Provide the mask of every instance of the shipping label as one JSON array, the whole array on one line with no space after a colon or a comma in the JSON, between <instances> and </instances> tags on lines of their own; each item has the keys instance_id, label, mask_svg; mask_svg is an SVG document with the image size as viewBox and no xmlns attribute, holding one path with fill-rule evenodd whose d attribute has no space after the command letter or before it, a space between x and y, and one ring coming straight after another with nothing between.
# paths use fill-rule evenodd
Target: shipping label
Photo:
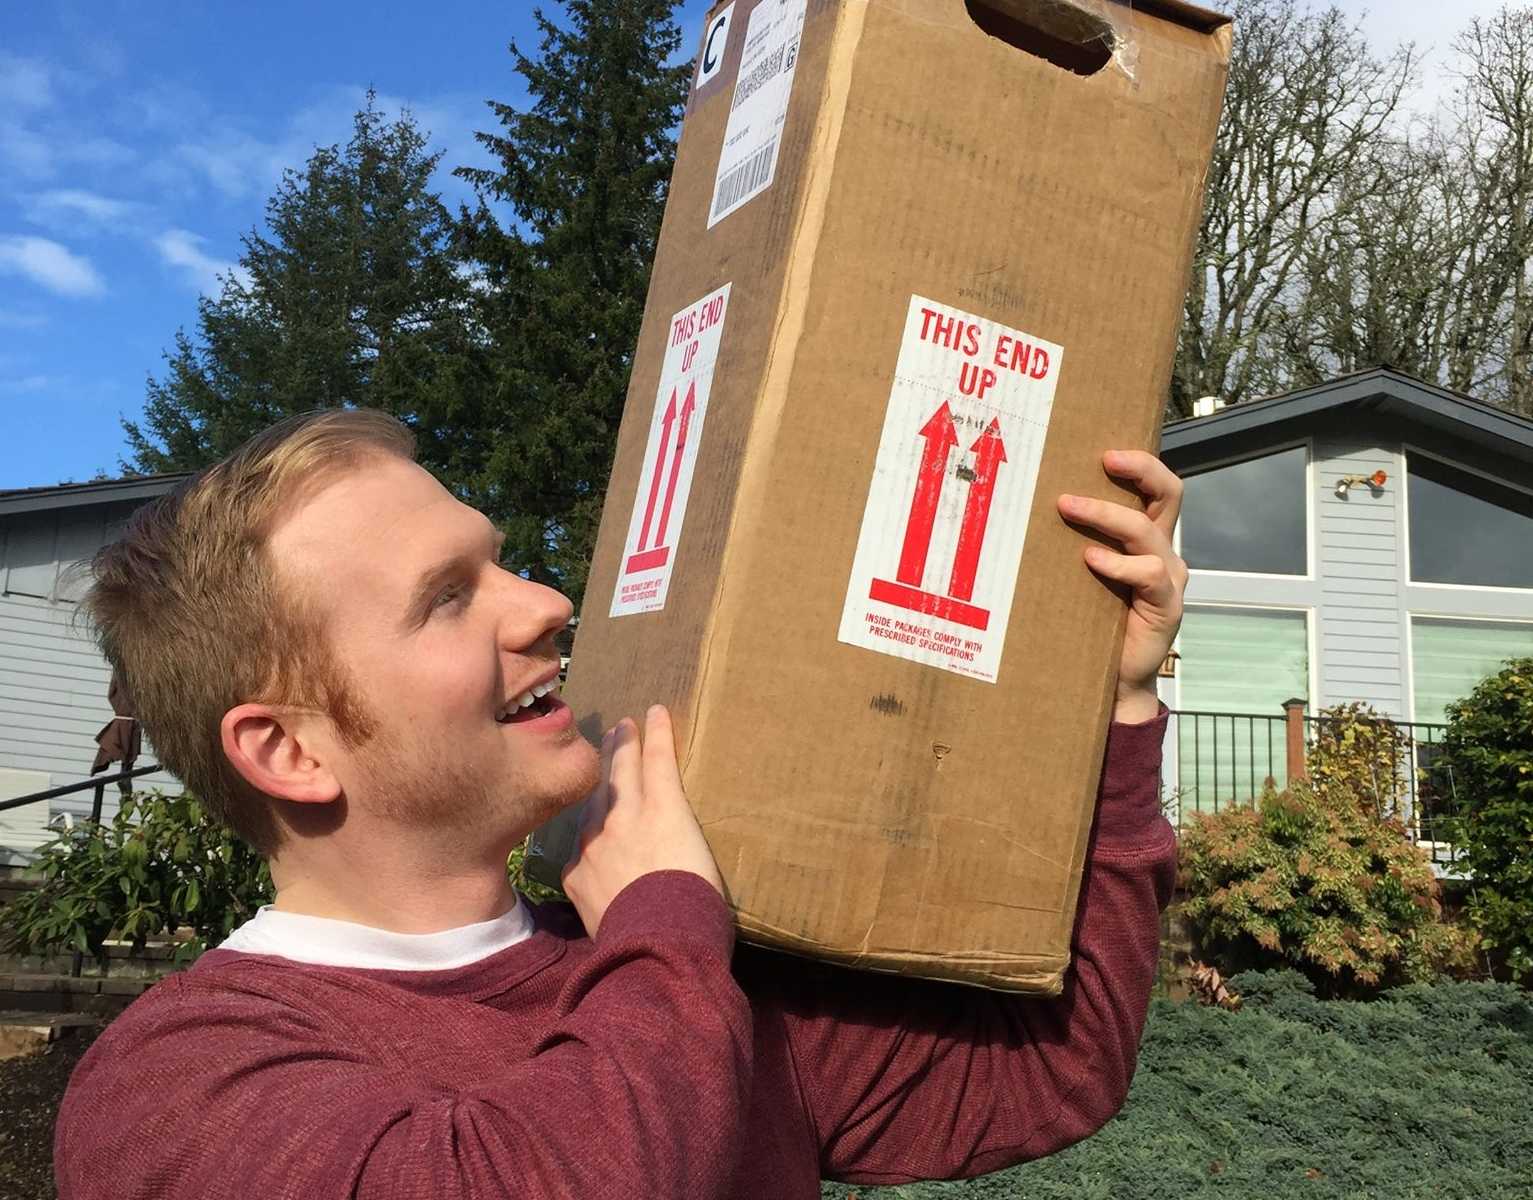
<instances>
[{"instance_id":1,"label":"shipping label","mask_svg":"<svg viewBox=\"0 0 1533 1200\"><path fill-rule=\"evenodd\" d=\"M1021 331L916 295L910 306L839 630L840 641L993 683L998 677L1034 494L1064 349Z\"/></svg>"},{"instance_id":2,"label":"shipping label","mask_svg":"<svg viewBox=\"0 0 1533 1200\"><path fill-rule=\"evenodd\" d=\"M716 77L722 71L728 46L730 25L735 5L731 3L709 20L705 30L696 86L699 90Z\"/></svg>"},{"instance_id":3,"label":"shipping label","mask_svg":"<svg viewBox=\"0 0 1533 1200\"><path fill-rule=\"evenodd\" d=\"M727 285L674 315L667 330L668 341L644 461L610 611L612 618L663 610L682 530L724 328L731 285Z\"/></svg>"},{"instance_id":4,"label":"shipping label","mask_svg":"<svg viewBox=\"0 0 1533 1200\"><path fill-rule=\"evenodd\" d=\"M786 120L807 8L807 0L761 0L751 12L714 187L708 229L772 186Z\"/></svg>"}]
</instances>

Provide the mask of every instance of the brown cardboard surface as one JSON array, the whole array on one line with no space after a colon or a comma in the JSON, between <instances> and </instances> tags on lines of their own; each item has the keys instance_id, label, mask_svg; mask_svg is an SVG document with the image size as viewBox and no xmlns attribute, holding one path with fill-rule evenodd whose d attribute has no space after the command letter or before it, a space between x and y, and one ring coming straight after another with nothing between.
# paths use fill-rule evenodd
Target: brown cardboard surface
<instances>
[{"instance_id":1,"label":"brown cardboard surface","mask_svg":"<svg viewBox=\"0 0 1533 1200\"><path fill-rule=\"evenodd\" d=\"M1171 0L1136 8L1084 0L994 0L1013 22L1049 6L1109 21L1121 55L1090 75L1077 74L984 32L963 0L809 0L773 186L709 229L710 205L753 0L736 0L723 68L691 98L566 696L592 733L661 701L678 717L683 775L747 939L856 966L1045 994L1061 987L1110 709L1124 603L1081 565L1082 535L1057 519L1053 499L1064 491L1122 499L1099 465L1108 447L1155 447L1229 56L1229 27L1203 10ZM1063 347L999 670L993 683L849 644L837 638L913 295ZM728 283L728 308L663 610L610 617L636 506L643 502L671 317ZM570 821L539 834L534 861L561 862L573 837Z\"/></svg>"}]
</instances>

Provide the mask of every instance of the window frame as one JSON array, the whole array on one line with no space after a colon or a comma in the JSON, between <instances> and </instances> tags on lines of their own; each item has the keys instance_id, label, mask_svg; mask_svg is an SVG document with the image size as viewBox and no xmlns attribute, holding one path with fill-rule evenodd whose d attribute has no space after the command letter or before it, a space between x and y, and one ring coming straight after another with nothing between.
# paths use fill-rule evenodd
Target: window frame
<instances>
[{"instance_id":1,"label":"window frame","mask_svg":"<svg viewBox=\"0 0 1533 1200\"><path fill-rule=\"evenodd\" d=\"M1184 483L1195 476L1265 458L1303 447L1305 454L1303 498L1305 506L1305 570L1303 574L1268 572L1250 572L1188 567L1192 575L1210 578L1267 579L1291 582L1315 582L1317 520L1314 494L1315 462L1314 437L1308 436L1269 446L1260 452L1234 455L1199 464L1195 471L1190 471L1183 477ZM1183 552L1183 532L1185 516L1184 510L1179 516L1173 538L1173 548L1180 557Z\"/></svg>"},{"instance_id":2,"label":"window frame","mask_svg":"<svg viewBox=\"0 0 1533 1200\"><path fill-rule=\"evenodd\" d=\"M1305 698L1307 713L1312 711L1319 681L1317 608L1312 605L1207 601L1188 602L1184 606L1184 615L1195 610L1228 610L1254 614L1277 613L1297 613L1303 616L1305 624L1307 694ZM1185 711L1183 700L1183 685L1186 675L1188 660L1183 653L1182 629L1179 627L1174 646L1177 653L1177 671L1173 681L1175 704L1167 706L1177 712ZM1242 715L1264 715L1260 714L1237 714Z\"/></svg>"},{"instance_id":3,"label":"window frame","mask_svg":"<svg viewBox=\"0 0 1533 1200\"><path fill-rule=\"evenodd\" d=\"M1415 624L1419 620L1429 623L1462 625L1471 624L1516 625L1533 628L1533 618L1511 618L1499 616L1478 616L1413 611L1407 611L1404 644L1406 667L1406 684L1409 702L1410 724L1440 725L1440 722L1422 722L1417 707L1415 644ZM1437 585L1442 587L1463 589L1468 585ZM1479 589L1480 590L1521 591L1529 589L1501 589Z\"/></svg>"},{"instance_id":4,"label":"window frame","mask_svg":"<svg viewBox=\"0 0 1533 1200\"><path fill-rule=\"evenodd\" d=\"M1465 592L1477 592L1533 596L1533 587L1445 583L1416 580L1413 575L1411 524L1412 490L1410 484L1409 460L1412 455L1424 457L1455 470L1483 479L1505 488L1533 497L1533 489L1480 468L1471 466L1437 452L1426 449L1414 443L1402 441L1400 453L1401 477L1402 552L1404 568L1404 584L1409 587ZM1483 619L1506 623L1504 618L1453 617L1448 619L1476 620ZM1514 617L1509 623L1523 623ZM1407 613L1408 621L1417 614ZM1414 698L1411 709L1414 714Z\"/></svg>"}]
</instances>

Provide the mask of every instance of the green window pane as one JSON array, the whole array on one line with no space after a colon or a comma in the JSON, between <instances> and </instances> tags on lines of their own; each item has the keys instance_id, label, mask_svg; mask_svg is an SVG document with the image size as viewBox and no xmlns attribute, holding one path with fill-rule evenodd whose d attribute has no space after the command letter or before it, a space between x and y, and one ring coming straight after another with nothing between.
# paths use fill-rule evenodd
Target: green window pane
<instances>
[{"instance_id":1,"label":"green window pane","mask_svg":"<svg viewBox=\"0 0 1533 1200\"><path fill-rule=\"evenodd\" d=\"M1182 514L1181 553L1193 569L1269 574L1307 575L1308 551L1306 477L1307 449L1299 447L1187 477Z\"/></svg>"},{"instance_id":2,"label":"green window pane","mask_svg":"<svg viewBox=\"0 0 1533 1200\"><path fill-rule=\"evenodd\" d=\"M1415 721L1423 723L1445 723L1447 704L1467 696L1483 678L1498 671L1506 659L1533 655L1533 623L1455 622L1416 618L1411 626Z\"/></svg>"},{"instance_id":3,"label":"green window pane","mask_svg":"<svg viewBox=\"0 0 1533 1200\"><path fill-rule=\"evenodd\" d=\"M1286 781L1285 732L1280 719L1284 700L1309 697L1307 614L1300 612L1191 608L1185 616L1180 637L1180 696L1178 782L1183 811L1208 810L1253 798L1270 775L1281 788ZM1198 712L1226 715L1197 717L1185 714Z\"/></svg>"}]
</instances>

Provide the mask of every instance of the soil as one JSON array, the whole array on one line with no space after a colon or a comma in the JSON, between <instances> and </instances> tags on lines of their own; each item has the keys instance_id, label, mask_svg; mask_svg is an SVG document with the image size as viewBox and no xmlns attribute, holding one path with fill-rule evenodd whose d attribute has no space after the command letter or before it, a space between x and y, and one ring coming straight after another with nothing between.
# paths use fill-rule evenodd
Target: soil
<instances>
[{"instance_id":1,"label":"soil","mask_svg":"<svg viewBox=\"0 0 1533 1200\"><path fill-rule=\"evenodd\" d=\"M56 1200L52 1163L53 1136L56 1113L72 1071L99 1031L80 1027L59 1040L43 1054L0 1063L0 1200Z\"/></svg>"}]
</instances>

